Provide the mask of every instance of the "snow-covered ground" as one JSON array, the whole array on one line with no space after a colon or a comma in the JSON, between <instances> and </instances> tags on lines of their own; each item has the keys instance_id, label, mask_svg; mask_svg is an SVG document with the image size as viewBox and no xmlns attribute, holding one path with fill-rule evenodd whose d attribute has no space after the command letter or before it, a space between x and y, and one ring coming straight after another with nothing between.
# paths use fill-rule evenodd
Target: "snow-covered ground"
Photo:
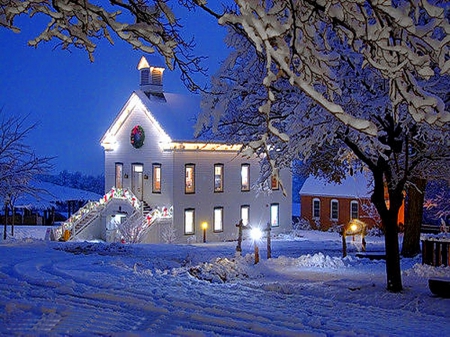
<instances>
[{"instance_id":1,"label":"snow-covered ground","mask_svg":"<svg viewBox=\"0 0 450 337\"><path fill-rule=\"evenodd\" d=\"M423 266L420 259L402 259L404 292L397 294L386 292L385 262L356 258L357 246L349 242L349 257L341 258L341 241L338 233L324 233L312 231L299 231L299 236L288 235L273 240L273 258L266 260L265 242L260 243L261 262L254 265L252 241L244 241L242 257L235 258L235 242L182 245L131 245L77 242L66 243L45 241L43 228L16 227L16 238L0 242L1 255L0 270L0 333L4 335L67 335L74 336L99 335L130 336L165 335L198 336L224 335L241 336L296 336L304 334L314 336L450 336L450 300L433 296L428 287L428 277L450 277L450 267ZM367 251L383 252L383 238L368 237Z\"/></svg>"}]
</instances>

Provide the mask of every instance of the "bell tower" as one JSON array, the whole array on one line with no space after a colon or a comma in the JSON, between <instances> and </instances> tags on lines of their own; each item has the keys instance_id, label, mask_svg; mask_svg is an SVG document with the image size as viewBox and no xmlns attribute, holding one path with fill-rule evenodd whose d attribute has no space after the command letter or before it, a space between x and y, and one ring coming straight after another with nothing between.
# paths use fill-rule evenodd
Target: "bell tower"
<instances>
[{"instance_id":1,"label":"bell tower","mask_svg":"<svg viewBox=\"0 0 450 337\"><path fill-rule=\"evenodd\" d=\"M140 88L150 99L152 95L158 97L163 97L163 73L165 69L156 59L151 59L151 64L147 61L146 57L142 56L137 66L140 73Z\"/></svg>"}]
</instances>

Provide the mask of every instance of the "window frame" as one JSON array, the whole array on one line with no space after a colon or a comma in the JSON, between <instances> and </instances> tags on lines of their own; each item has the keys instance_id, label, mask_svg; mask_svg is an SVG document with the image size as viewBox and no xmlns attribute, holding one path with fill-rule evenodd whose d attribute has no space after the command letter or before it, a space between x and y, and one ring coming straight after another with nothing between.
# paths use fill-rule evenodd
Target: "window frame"
<instances>
[{"instance_id":1,"label":"window frame","mask_svg":"<svg viewBox=\"0 0 450 337\"><path fill-rule=\"evenodd\" d=\"M150 69L148 68L143 68L145 69L141 69L140 74L140 85L149 85L150 83L150 77L151 79Z\"/></svg>"},{"instance_id":2,"label":"window frame","mask_svg":"<svg viewBox=\"0 0 450 337\"><path fill-rule=\"evenodd\" d=\"M195 164L193 163L187 163L186 165L185 163L184 176L184 186L185 194L195 194ZM190 188L188 188L188 170L192 170L192 178L191 176L192 187Z\"/></svg>"},{"instance_id":3,"label":"window frame","mask_svg":"<svg viewBox=\"0 0 450 337\"><path fill-rule=\"evenodd\" d=\"M224 192L224 164L220 163L216 163L215 165L214 163L214 185L213 187L214 193L220 193ZM220 184L219 188L216 187L216 169L220 169Z\"/></svg>"},{"instance_id":4,"label":"window frame","mask_svg":"<svg viewBox=\"0 0 450 337\"><path fill-rule=\"evenodd\" d=\"M359 219L359 202L356 200L351 200L350 203L350 220L355 219ZM356 217L352 216L354 215L353 205L357 206L356 207Z\"/></svg>"},{"instance_id":5,"label":"window frame","mask_svg":"<svg viewBox=\"0 0 450 337\"><path fill-rule=\"evenodd\" d=\"M184 225L183 229L184 231L184 235L195 235L195 208L185 208L184 211ZM190 224L192 228L192 230L190 231L186 230L188 229L188 225L187 220L188 220L187 216L188 214L192 214L192 224Z\"/></svg>"},{"instance_id":6,"label":"window frame","mask_svg":"<svg viewBox=\"0 0 450 337\"><path fill-rule=\"evenodd\" d=\"M241 205L240 208L240 219L242 220L242 224L245 226L249 225L250 221L250 205L246 204L247 205ZM246 211L247 215L247 219L244 218L243 214L244 209L248 210Z\"/></svg>"},{"instance_id":7,"label":"window frame","mask_svg":"<svg viewBox=\"0 0 450 337\"><path fill-rule=\"evenodd\" d=\"M271 177L271 190L279 190L280 186L279 185L279 181L276 176L277 175L272 174Z\"/></svg>"},{"instance_id":8,"label":"window frame","mask_svg":"<svg viewBox=\"0 0 450 337\"><path fill-rule=\"evenodd\" d=\"M318 198L313 198L312 201L312 218L315 219L320 219L321 207L321 200ZM316 202L318 206L317 209L317 216L316 213Z\"/></svg>"},{"instance_id":9,"label":"window frame","mask_svg":"<svg viewBox=\"0 0 450 337\"><path fill-rule=\"evenodd\" d=\"M280 225L279 221L280 211L279 203L271 203L270 206L270 221L271 227L279 227ZM273 215L274 215L273 212L274 207L276 207L276 224L273 223L274 218Z\"/></svg>"},{"instance_id":10,"label":"window frame","mask_svg":"<svg viewBox=\"0 0 450 337\"><path fill-rule=\"evenodd\" d=\"M213 232L215 233L219 233L224 231L223 225L224 213L224 207L220 206L216 206L213 210ZM216 226L218 225L216 219L217 219L216 215L216 211L220 211L220 226Z\"/></svg>"},{"instance_id":11,"label":"window frame","mask_svg":"<svg viewBox=\"0 0 450 337\"><path fill-rule=\"evenodd\" d=\"M161 194L162 188L162 178L161 180L162 172L162 165L159 163L152 163L152 193L157 194ZM158 173L159 170L159 179L157 179ZM157 186L157 182L159 182L159 187Z\"/></svg>"},{"instance_id":12,"label":"window frame","mask_svg":"<svg viewBox=\"0 0 450 337\"><path fill-rule=\"evenodd\" d=\"M242 164L241 165L241 192L249 192L250 190L250 164L246 163ZM245 179L244 174L245 171L247 175L247 184L245 184L244 179Z\"/></svg>"},{"instance_id":13,"label":"window frame","mask_svg":"<svg viewBox=\"0 0 450 337\"><path fill-rule=\"evenodd\" d=\"M331 220L338 221L339 219L339 200L335 199L331 199L330 204L330 218ZM336 205L336 209L335 210L333 209L333 205ZM336 216L334 218L334 212L336 213Z\"/></svg>"},{"instance_id":14,"label":"window frame","mask_svg":"<svg viewBox=\"0 0 450 337\"><path fill-rule=\"evenodd\" d=\"M123 181L124 177L123 170L123 162L115 162L115 180L114 184L116 188L123 188ZM119 174L118 169L120 166L120 177ZM120 184L117 183L120 182ZM119 178L121 179L118 179Z\"/></svg>"}]
</instances>

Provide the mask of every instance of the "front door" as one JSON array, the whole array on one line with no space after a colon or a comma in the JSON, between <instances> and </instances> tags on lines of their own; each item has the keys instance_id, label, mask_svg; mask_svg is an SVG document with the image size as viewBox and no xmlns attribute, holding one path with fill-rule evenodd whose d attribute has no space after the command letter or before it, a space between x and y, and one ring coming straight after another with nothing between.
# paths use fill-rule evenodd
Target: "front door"
<instances>
[{"instance_id":1,"label":"front door","mask_svg":"<svg viewBox=\"0 0 450 337\"><path fill-rule=\"evenodd\" d=\"M141 164L132 164L132 191L138 200L142 201L143 197L143 165Z\"/></svg>"}]
</instances>

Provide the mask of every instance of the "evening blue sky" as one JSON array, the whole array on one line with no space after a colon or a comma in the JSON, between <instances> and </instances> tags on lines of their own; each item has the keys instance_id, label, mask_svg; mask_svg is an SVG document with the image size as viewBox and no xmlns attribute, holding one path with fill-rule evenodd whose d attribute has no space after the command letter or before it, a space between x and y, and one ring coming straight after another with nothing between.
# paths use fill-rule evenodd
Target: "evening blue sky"
<instances>
[{"instance_id":1,"label":"evening blue sky","mask_svg":"<svg viewBox=\"0 0 450 337\"><path fill-rule=\"evenodd\" d=\"M18 34L0 27L0 42L3 47L0 56L0 77L2 81L0 88L0 107L6 115L10 114L24 116L29 115L28 119L29 123L38 122L37 128L29 135L28 140L38 156L54 156L54 174L64 170L96 175L103 173L104 167L103 149L100 145L100 139L126 101L133 90L138 89L139 75L136 67L143 52L134 50L127 44L115 38L115 45L111 45L105 40L99 42L95 55L95 61L91 63L86 52L72 47L70 51L60 50L53 41L41 45L37 48L29 47L26 43L45 28L47 19L37 18L30 19L22 17L16 23L23 31ZM209 57L204 65L209 68L209 73L213 74L227 55L227 50L223 41L226 31L224 27L219 26L213 18L201 13L196 14L184 12L185 27L183 33L190 37L194 36L197 44L195 53ZM164 73L164 88L166 92L187 93L181 82L178 71L171 72L167 69Z\"/></svg>"}]
</instances>

